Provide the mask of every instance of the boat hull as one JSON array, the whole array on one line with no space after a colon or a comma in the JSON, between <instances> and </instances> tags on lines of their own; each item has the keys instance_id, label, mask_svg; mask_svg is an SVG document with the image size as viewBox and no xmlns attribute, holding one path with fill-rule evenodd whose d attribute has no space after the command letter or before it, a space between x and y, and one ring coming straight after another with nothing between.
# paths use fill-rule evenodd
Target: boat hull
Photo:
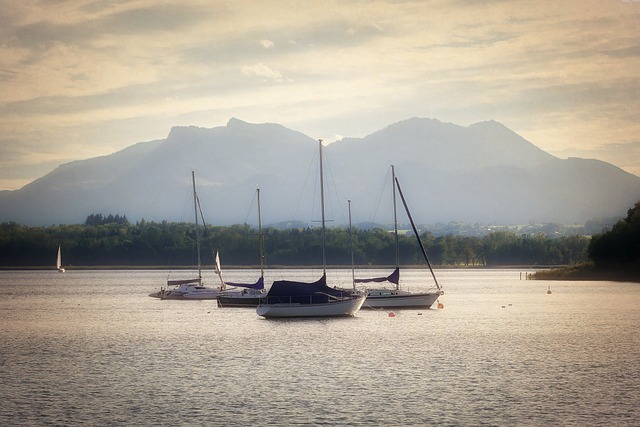
<instances>
[{"instance_id":1,"label":"boat hull","mask_svg":"<svg viewBox=\"0 0 640 427\"><path fill-rule=\"evenodd\" d=\"M217 299L218 307L256 307L260 305L266 295L266 293L261 296L257 296L253 295L245 296L238 296L220 295Z\"/></svg>"},{"instance_id":2,"label":"boat hull","mask_svg":"<svg viewBox=\"0 0 640 427\"><path fill-rule=\"evenodd\" d=\"M151 297L167 300L213 300L217 299L221 292L219 289L211 288L188 286L183 286L176 289L169 290L167 289L163 289L157 292L148 295Z\"/></svg>"},{"instance_id":3,"label":"boat hull","mask_svg":"<svg viewBox=\"0 0 640 427\"><path fill-rule=\"evenodd\" d=\"M199 292L197 291L188 293L183 296L183 299L190 300L213 300L217 299L221 291L213 290L211 291L203 291Z\"/></svg>"},{"instance_id":4,"label":"boat hull","mask_svg":"<svg viewBox=\"0 0 640 427\"><path fill-rule=\"evenodd\" d=\"M393 290L369 290L362 308L430 308L442 294L442 292L412 293L412 292Z\"/></svg>"},{"instance_id":5,"label":"boat hull","mask_svg":"<svg viewBox=\"0 0 640 427\"><path fill-rule=\"evenodd\" d=\"M315 317L352 317L362 306L365 300L365 296L361 295L347 300L316 304L285 303L267 304L261 304L256 309L256 313L260 316L267 318L292 318Z\"/></svg>"}]
</instances>

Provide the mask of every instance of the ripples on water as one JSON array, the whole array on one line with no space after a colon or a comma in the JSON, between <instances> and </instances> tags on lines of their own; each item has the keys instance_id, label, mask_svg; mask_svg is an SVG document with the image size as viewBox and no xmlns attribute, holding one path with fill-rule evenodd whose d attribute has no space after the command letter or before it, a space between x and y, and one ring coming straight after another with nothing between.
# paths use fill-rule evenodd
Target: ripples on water
<instances>
[{"instance_id":1,"label":"ripples on water","mask_svg":"<svg viewBox=\"0 0 640 427\"><path fill-rule=\"evenodd\" d=\"M436 272L445 287L444 310L396 310L393 318L383 310L361 310L353 319L261 320L252 309L217 308L215 301L162 301L146 296L166 280L166 272L136 271L0 272L0 340L0 425L390 425L636 425L640 417L640 360L637 349L640 345L640 285L605 282L550 282L554 294L546 295L548 282L522 281L518 270L449 270ZM286 278L311 279L319 277L318 271L268 271L267 280ZM423 272L410 271L402 279L413 290L423 289ZM349 281L350 271L329 271L329 280L343 286ZM228 271L227 280L252 280L251 271Z\"/></svg>"}]
</instances>

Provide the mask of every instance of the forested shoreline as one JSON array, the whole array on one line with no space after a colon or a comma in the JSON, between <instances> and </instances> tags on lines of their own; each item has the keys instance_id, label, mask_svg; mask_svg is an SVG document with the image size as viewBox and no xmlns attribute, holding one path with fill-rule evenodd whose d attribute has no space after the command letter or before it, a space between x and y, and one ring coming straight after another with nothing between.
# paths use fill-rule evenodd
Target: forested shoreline
<instances>
[{"instance_id":1,"label":"forested shoreline","mask_svg":"<svg viewBox=\"0 0 640 427\"><path fill-rule=\"evenodd\" d=\"M536 272L533 276L534 279L551 280L604 280L640 282L640 202L637 202L627 213L626 217L616 222L610 230L595 235L590 239L587 252L590 262L573 265L562 268Z\"/></svg>"},{"instance_id":2,"label":"forested shoreline","mask_svg":"<svg viewBox=\"0 0 640 427\"><path fill-rule=\"evenodd\" d=\"M102 267L172 267L189 266L197 264L195 228L191 223L140 221L133 225L119 215L105 217L89 216L84 225L57 225L46 227L31 227L14 223L0 223L0 267L46 267L54 264L57 247L62 246L63 264L67 266ZM572 264L586 261L589 238L584 236L568 236L549 238L542 234L519 234L509 231L498 231L482 237L471 237L450 235L435 237L427 231L421 235L432 264L443 267L468 266L548 266ZM360 230L355 228L350 235L347 228L328 228L326 236L326 250L327 264L335 266L350 266L352 241L354 263L359 266L385 266L395 264L395 241L393 233L383 229ZM322 233L320 228L306 228L290 229L266 228L263 232L266 265L275 267L320 265L322 257ZM202 247L202 261L206 266L214 263L215 252L219 251L222 263L226 266L254 266L259 264L259 231L247 224L230 226L208 226L199 230L204 237ZM399 236L399 259L402 266L420 265L424 262L414 235L404 234Z\"/></svg>"},{"instance_id":3,"label":"forested shoreline","mask_svg":"<svg viewBox=\"0 0 640 427\"><path fill-rule=\"evenodd\" d=\"M582 280L625 280L640 281L640 201L609 230L592 236L572 235L548 237L543 233L519 233L509 230L494 231L483 236L434 235L427 231L420 236L427 250L432 264L439 267L542 267L569 266L537 272L533 277L539 279ZM196 231L192 223L141 221L131 225L125 216L95 214L88 217L84 224L31 227L13 222L0 224L0 269L53 268L58 245L62 248L63 266L81 268L159 268L192 266L197 264ZM266 267L279 268L320 266L322 258L322 230L318 228L266 228L261 235L256 228L246 225L208 226L198 228L202 239L202 265L213 265L217 251L225 267L252 267L260 264L259 245L260 238L264 239ZM396 245L393 232L380 228L350 230L337 227L326 229L326 264L337 268L350 266L353 252L353 263L360 268L390 266L395 264ZM405 266L423 266L424 261L414 235L403 232L399 237L399 264Z\"/></svg>"}]
</instances>

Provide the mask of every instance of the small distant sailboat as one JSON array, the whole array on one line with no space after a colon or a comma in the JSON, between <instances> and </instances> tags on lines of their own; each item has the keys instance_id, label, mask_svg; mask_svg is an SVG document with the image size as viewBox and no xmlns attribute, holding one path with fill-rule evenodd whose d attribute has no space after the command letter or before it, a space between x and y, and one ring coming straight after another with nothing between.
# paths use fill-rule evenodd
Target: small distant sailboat
<instances>
[{"instance_id":1,"label":"small distant sailboat","mask_svg":"<svg viewBox=\"0 0 640 427\"><path fill-rule=\"evenodd\" d=\"M61 261L61 246L58 247L56 266L57 270L57 271L61 273L65 272L65 270L62 266Z\"/></svg>"},{"instance_id":2,"label":"small distant sailboat","mask_svg":"<svg viewBox=\"0 0 640 427\"><path fill-rule=\"evenodd\" d=\"M328 286L326 277L325 237L326 233L324 203L324 192L322 158L322 140L319 141L320 183L323 239L322 238L323 274L317 281L310 283L284 280L274 281L265 298L262 299L256 310L257 315L267 318L316 317L347 317L354 316L364 302L366 294L344 289L340 289Z\"/></svg>"}]
</instances>

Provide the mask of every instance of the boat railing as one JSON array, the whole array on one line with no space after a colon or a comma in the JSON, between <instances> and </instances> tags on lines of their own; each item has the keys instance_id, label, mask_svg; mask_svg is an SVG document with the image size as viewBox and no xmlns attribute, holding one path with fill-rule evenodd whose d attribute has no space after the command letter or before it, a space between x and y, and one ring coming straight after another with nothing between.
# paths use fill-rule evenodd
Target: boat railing
<instances>
[{"instance_id":1,"label":"boat railing","mask_svg":"<svg viewBox=\"0 0 640 427\"><path fill-rule=\"evenodd\" d=\"M339 295L335 295L319 292L312 295L294 296L267 296L261 299L260 304L261 305L284 304L291 305L323 304L341 302L351 300L356 298L361 295L347 292L341 293Z\"/></svg>"}]
</instances>

